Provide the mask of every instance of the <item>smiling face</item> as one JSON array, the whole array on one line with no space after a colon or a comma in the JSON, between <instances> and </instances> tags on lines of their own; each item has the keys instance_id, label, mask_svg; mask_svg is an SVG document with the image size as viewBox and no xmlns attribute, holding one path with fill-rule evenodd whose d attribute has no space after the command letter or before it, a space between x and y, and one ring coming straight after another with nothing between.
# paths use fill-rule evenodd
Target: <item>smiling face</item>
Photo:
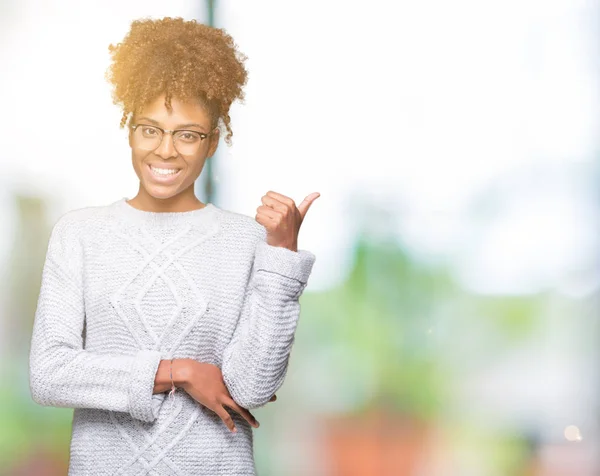
<instances>
[{"instance_id":1,"label":"smiling face","mask_svg":"<svg viewBox=\"0 0 600 476\"><path fill-rule=\"evenodd\" d=\"M138 195L128 202L141 209L160 211L184 211L191 208L196 208L199 201L194 193L194 183L201 173L207 159L212 157L218 145L219 133L218 129L212 129L211 118L200 103L183 102L171 97L171 112L166 108L164 94L143 108L133 119L133 123L154 126L166 130L186 130L206 134L213 133L201 141L196 151L190 154L187 147L183 147L184 141L189 141L193 134L183 134L179 152L175 146L172 134L165 133L160 144L153 151L141 144L140 137L151 134L153 130L138 127L136 131L130 130L129 141L132 151L132 163L140 182ZM164 174L174 170L175 174Z\"/></svg>"}]
</instances>

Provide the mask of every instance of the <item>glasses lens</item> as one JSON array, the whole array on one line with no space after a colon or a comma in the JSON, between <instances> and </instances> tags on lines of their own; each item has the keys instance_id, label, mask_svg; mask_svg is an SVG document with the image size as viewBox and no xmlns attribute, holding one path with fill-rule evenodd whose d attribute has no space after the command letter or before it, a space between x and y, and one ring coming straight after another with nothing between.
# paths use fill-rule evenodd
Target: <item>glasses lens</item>
<instances>
[{"instance_id":1,"label":"glasses lens","mask_svg":"<svg viewBox=\"0 0 600 476\"><path fill-rule=\"evenodd\" d=\"M183 155L191 155L195 154L198 150L202 141L202 137L201 134L195 131L177 131L174 135L174 144L179 153Z\"/></svg>"},{"instance_id":2,"label":"glasses lens","mask_svg":"<svg viewBox=\"0 0 600 476\"><path fill-rule=\"evenodd\" d=\"M134 138L136 146L143 150L154 151L160 146L163 134L161 130L152 126L140 124L134 131ZM175 148L181 155L193 155L198 151L203 140L203 135L198 132L194 131L181 130L174 133L173 139Z\"/></svg>"},{"instance_id":3,"label":"glasses lens","mask_svg":"<svg viewBox=\"0 0 600 476\"><path fill-rule=\"evenodd\" d=\"M147 150L154 150L161 144L162 134L160 130L154 127L145 125L140 125L135 129L134 136L137 145L140 149Z\"/></svg>"}]
</instances>

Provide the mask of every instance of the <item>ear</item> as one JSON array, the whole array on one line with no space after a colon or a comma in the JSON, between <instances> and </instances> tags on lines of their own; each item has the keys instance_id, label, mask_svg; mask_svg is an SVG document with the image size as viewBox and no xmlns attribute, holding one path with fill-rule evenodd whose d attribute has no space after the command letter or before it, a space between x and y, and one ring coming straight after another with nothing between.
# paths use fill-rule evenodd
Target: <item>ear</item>
<instances>
[{"instance_id":1,"label":"ear","mask_svg":"<svg viewBox=\"0 0 600 476\"><path fill-rule=\"evenodd\" d=\"M207 154L207 158L209 158L213 156L218 146L220 135L220 129L216 128L213 133L210 137L210 143L209 150Z\"/></svg>"}]
</instances>

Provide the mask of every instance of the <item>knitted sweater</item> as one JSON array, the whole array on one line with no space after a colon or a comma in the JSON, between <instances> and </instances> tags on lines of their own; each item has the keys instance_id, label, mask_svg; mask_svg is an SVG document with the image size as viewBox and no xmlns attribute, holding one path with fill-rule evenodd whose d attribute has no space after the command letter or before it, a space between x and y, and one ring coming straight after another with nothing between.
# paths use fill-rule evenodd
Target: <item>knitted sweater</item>
<instances>
[{"instance_id":1,"label":"knitted sweater","mask_svg":"<svg viewBox=\"0 0 600 476\"><path fill-rule=\"evenodd\" d=\"M182 389L176 390L174 401L164 393L153 394L155 376L161 359L189 358L219 366L231 397L241 406L251 410L266 405L284 382L300 311L299 298L305 288L316 256L307 250L294 251L266 244L266 229L251 217L208 204L202 209L184 212L150 212L136 209L123 198L109 205L81 208L64 213L53 226L46 255L33 328L29 360L29 381L32 399L40 405L74 408L70 449L69 476L124 475L234 476L256 474L253 451L253 428L240 414L226 407L238 430L232 433L218 415L195 400Z\"/></svg>"}]
</instances>

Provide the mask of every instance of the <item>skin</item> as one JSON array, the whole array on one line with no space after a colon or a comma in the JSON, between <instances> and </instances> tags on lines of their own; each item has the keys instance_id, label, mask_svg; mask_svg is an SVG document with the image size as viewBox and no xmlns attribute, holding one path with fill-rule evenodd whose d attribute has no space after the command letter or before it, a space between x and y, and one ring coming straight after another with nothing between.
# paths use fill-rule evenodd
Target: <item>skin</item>
<instances>
[{"instance_id":1,"label":"skin","mask_svg":"<svg viewBox=\"0 0 600 476\"><path fill-rule=\"evenodd\" d=\"M215 128L208 138L203 140L197 153L192 156L181 155L175 148L171 134L165 134L159 147L153 151L141 150L135 147L132 129L129 134L129 142L132 152L132 164L140 182L138 194L127 203L141 210L157 212L181 212L199 209L205 206L194 194L194 184L200 175L206 161L215 154L219 140L219 130ZM198 126L189 126L184 129L207 133L211 132L211 122L209 116L199 104L181 102L176 98L171 99L172 111L166 109L163 94L144 108L133 120L153 125L142 118L154 119L159 127L170 130L179 129L182 124L198 124ZM159 183L153 180L148 164L159 166L183 168L175 183L167 185Z\"/></svg>"},{"instance_id":2,"label":"skin","mask_svg":"<svg viewBox=\"0 0 600 476\"><path fill-rule=\"evenodd\" d=\"M174 97L171 101L172 111L166 109L163 95L144 107L134 120L170 130L183 129L207 133L213 132L200 145L199 150L192 156L182 155L175 148L171 134L165 134L161 143L154 151L141 150L135 146L132 130L129 135L129 142L132 152L132 163L139 180L138 194L126 203L141 210L156 212L184 212L206 207L194 194L194 184L200 175L206 161L214 155L219 141L219 130L212 127L210 117L199 103L183 102ZM233 400L223 380L221 370L218 366L189 359L174 359L172 365L170 360L161 360L157 371L153 393L162 393L171 390L171 369L174 386L182 388L198 402L215 412L232 432L236 431L234 423L225 406L237 412L253 427L258 428L259 424L251 413ZM262 205L257 208L256 221L267 229L267 243L273 246L281 246L296 252L300 225L313 201L321 195L317 192L308 195L298 207L291 198L270 190L261 199ZM183 169L175 182L167 185L156 182L151 175L149 164L159 167L174 167ZM273 395L270 401L275 401L277 397Z\"/></svg>"}]
</instances>

